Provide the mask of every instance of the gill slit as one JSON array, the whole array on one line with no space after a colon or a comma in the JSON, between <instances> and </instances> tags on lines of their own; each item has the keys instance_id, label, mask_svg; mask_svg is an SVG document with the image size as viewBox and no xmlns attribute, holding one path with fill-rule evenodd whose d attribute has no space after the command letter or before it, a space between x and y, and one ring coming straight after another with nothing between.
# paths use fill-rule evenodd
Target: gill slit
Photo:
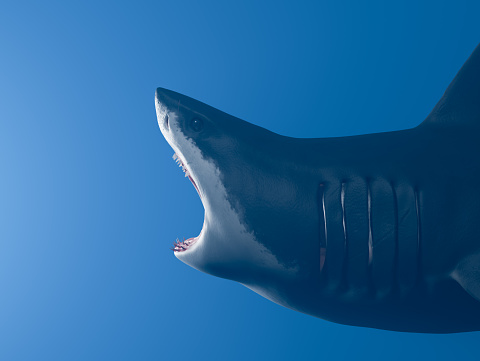
<instances>
[{"instance_id":1,"label":"gill slit","mask_svg":"<svg viewBox=\"0 0 480 361\"><path fill-rule=\"evenodd\" d=\"M372 205L370 183L368 179L366 180L367 192L367 199L368 233L368 252L367 275L367 286L370 294L373 295L375 291L374 283L373 270L373 246L372 223Z\"/></svg>"},{"instance_id":2,"label":"gill slit","mask_svg":"<svg viewBox=\"0 0 480 361\"><path fill-rule=\"evenodd\" d=\"M369 183L367 180L367 197L368 219L368 267L370 272L372 264L373 258L373 249L372 228L372 222L371 201L371 192Z\"/></svg>"},{"instance_id":3,"label":"gill slit","mask_svg":"<svg viewBox=\"0 0 480 361\"><path fill-rule=\"evenodd\" d=\"M420 209L419 196L419 192L417 188L415 188L414 191L415 206L417 225L417 253L416 251L417 259L417 278L416 282L419 283L422 281L423 274L422 267L422 249L421 228Z\"/></svg>"},{"instance_id":4,"label":"gill slit","mask_svg":"<svg viewBox=\"0 0 480 361\"><path fill-rule=\"evenodd\" d=\"M344 253L343 258L342 277L342 281L341 283L346 286L348 281L347 277L348 257L348 240L346 224L345 200L345 182L344 180L341 184L341 190L340 197L342 213L342 220L344 240Z\"/></svg>"},{"instance_id":5,"label":"gill slit","mask_svg":"<svg viewBox=\"0 0 480 361\"><path fill-rule=\"evenodd\" d=\"M321 222L323 222L323 225L320 225L319 229L320 243L320 272L325 271L324 269L326 260L327 244L328 244L327 237L326 209L325 208L325 188L323 182L319 186L319 195L321 218Z\"/></svg>"},{"instance_id":6,"label":"gill slit","mask_svg":"<svg viewBox=\"0 0 480 361\"><path fill-rule=\"evenodd\" d=\"M393 206L394 210L394 252L393 275L393 286L392 288L395 293L400 289L398 274L399 262L399 234L398 236L399 231L398 208L398 201L397 194L394 183L390 183L393 195L393 202L394 202Z\"/></svg>"}]
</instances>

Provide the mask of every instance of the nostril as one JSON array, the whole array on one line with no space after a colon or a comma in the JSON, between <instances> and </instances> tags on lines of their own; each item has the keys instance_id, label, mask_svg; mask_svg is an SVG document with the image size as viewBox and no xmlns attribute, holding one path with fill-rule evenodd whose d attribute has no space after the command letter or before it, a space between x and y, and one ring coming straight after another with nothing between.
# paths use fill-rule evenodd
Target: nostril
<instances>
[{"instance_id":1,"label":"nostril","mask_svg":"<svg viewBox=\"0 0 480 361\"><path fill-rule=\"evenodd\" d=\"M169 121L168 113L165 117L165 127L168 128L168 119Z\"/></svg>"}]
</instances>

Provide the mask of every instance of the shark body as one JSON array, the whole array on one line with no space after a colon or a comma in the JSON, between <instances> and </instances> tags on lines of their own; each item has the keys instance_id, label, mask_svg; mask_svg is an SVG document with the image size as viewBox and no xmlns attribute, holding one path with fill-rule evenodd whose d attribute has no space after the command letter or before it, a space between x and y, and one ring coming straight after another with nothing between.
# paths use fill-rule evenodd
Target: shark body
<instances>
[{"instance_id":1,"label":"shark body","mask_svg":"<svg viewBox=\"0 0 480 361\"><path fill-rule=\"evenodd\" d=\"M401 131L336 138L301 139L282 136L234 117L196 100L169 90L158 88L156 94L157 117L162 134L175 151L175 157L195 186L205 208L204 224L200 235L174 245L174 254L182 261L203 272L237 281L274 302L297 311L342 324L408 332L447 333L480 330L480 47L476 48L426 120L415 128Z\"/></svg>"}]
</instances>

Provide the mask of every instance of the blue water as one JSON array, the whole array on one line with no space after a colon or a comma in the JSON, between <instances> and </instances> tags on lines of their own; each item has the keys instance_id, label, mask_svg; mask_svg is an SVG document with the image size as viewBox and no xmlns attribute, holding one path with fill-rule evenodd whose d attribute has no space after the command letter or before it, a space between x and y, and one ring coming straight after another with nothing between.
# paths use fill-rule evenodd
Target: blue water
<instances>
[{"instance_id":1,"label":"blue water","mask_svg":"<svg viewBox=\"0 0 480 361\"><path fill-rule=\"evenodd\" d=\"M479 360L479 333L444 335L406 334L337 325L288 310L266 300L238 284L203 274L178 261L169 249L175 238L197 236L203 221L203 208L195 190L171 158L173 153L157 127L154 104L154 88L161 86L189 95L236 116L284 135L303 137L326 137L405 129L419 124L428 114L453 77L480 40L479 1L332 1L202 1L103 2L91 1L6 1L0 8L0 360L364 360Z\"/></svg>"}]
</instances>

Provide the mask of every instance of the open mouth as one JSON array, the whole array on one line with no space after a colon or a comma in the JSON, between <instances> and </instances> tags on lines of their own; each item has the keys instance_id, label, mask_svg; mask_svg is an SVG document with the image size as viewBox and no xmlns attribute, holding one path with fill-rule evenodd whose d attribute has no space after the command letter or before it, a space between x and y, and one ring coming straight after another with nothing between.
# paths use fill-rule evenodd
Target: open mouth
<instances>
[{"instance_id":1,"label":"open mouth","mask_svg":"<svg viewBox=\"0 0 480 361\"><path fill-rule=\"evenodd\" d=\"M174 243L172 248L171 249L175 252L183 252L185 251L197 241L197 237L192 238L180 240L178 239ZM196 183L190 173L188 169L184 164L179 156L175 153L173 156L173 158L176 162L182 169L185 174L185 178L187 176L194 186L200 197L200 193L199 188L198 188Z\"/></svg>"}]
</instances>

